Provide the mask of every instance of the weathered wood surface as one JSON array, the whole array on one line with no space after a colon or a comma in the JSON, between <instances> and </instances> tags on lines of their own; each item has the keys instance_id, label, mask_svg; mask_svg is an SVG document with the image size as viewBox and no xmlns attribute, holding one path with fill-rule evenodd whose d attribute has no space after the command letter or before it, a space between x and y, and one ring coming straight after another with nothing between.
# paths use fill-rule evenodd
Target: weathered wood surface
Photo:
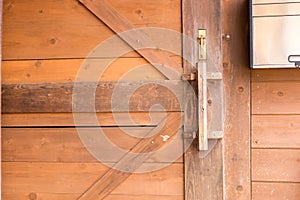
<instances>
[{"instance_id":1,"label":"weathered wood surface","mask_svg":"<svg viewBox=\"0 0 300 200\"><path fill-rule=\"evenodd\" d=\"M83 193L87 186L91 184L98 179L99 175L104 174L109 168L99 163L44 163L36 162L32 163L28 162L3 162L3 182L2 189L4 191L4 196L10 196L14 199L19 196L23 196L23 199L28 199L28 195L31 193L35 193L38 197L42 196L46 199L71 199L69 198ZM123 199L128 195L139 196L174 196L183 197L183 164L173 164L163 169L152 173L134 174L130 177L111 194L118 195ZM151 164L144 164L150 166Z\"/></svg>"},{"instance_id":2,"label":"weathered wood surface","mask_svg":"<svg viewBox=\"0 0 300 200\"><path fill-rule=\"evenodd\" d=\"M299 134L300 126L300 115L252 115L252 147L255 148L300 148L300 132Z\"/></svg>"},{"instance_id":3,"label":"weathered wood surface","mask_svg":"<svg viewBox=\"0 0 300 200\"><path fill-rule=\"evenodd\" d=\"M225 186L224 199L251 200L250 155L250 97L250 81L248 33L248 1L244 0L231 0L229 1L222 1L223 23L223 73L225 88L226 115L224 141L223 149L224 153L224 184Z\"/></svg>"},{"instance_id":4,"label":"weathered wood surface","mask_svg":"<svg viewBox=\"0 0 300 200\"><path fill-rule=\"evenodd\" d=\"M252 82L252 113L255 114L300 114L300 94L299 90L300 86L300 81L287 81L281 82L277 81L275 82Z\"/></svg>"},{"instance_id":5,"label":"weathered wood surface","mask_svg":"<svg viewBox=\"0 0 300 200\"><path fill-rule=\"evenodd\" d=\"M3 59L7 60L24 59L66 58L85 58L90 52L94 48L103 41L115 34L76 0L65 0L61 1L51 0L47 1L31 0L5 0L3 10ZM168 0L164 1L156 0L152 1L142 0L110 0L109 3L122 15L131 23L136 27L143 27L150 26L167 28L175 30L180 32L181 28L181 6L179 0ZM115 45L115 48L122 48L130 50L127 44L120 39ZM140 57L134 52L123 56L132 57Z\"/></svg>"},{"instance_id":6,"label":"weathered wood surface","mask_svg":"<svg viewBox=\"0 0 300 200\"><path fill-rule=\"evenodd\" d=\"M300 79L300 70L298 69L261 69L257 70L252 70L251 73L252 79L251 77L252 82L260 82L279 81L299 81Z\"/></svg>"},{"instance_id":7,"label":"weathered wood surface","mask_svg":"<svg viewBox=\"0 0 300 200\"><path fill-rule=\"evenodd\" d=\"M106 82L96 83L97 87L94 83L77 83L76 88L79 88L77 95L85 98L76 98L79 100L74 103L77 111L84 112L104 112L139 111L147 111L155 104L159 104L163 106L166 111L181 111L180 102L182 99L183 86L180 81L164 81L159 84L159 81L151 82L136 81L132 82L120 82L116 83L112 82ZM72 112L72 99L73 83L45 83L43 84L7 84L2 86L2 113L8 113L55 112ZM116 88L118 88L119 94L122 94L124 98L118 98L116 106L112 107L112 95ZM97 88L95 94L95 104L93 102L87 102L86 97L91 97L91 88ZM128 96L129 101L128 103L125 97ZM159 107L157 111L161 110Z\"/></svg>"},{"instance_id":8,"label":"weathered wood surface","mask_svg":"<svg viewBox=\"0 0 300 200\"><path fill-rule=\"evenodd\" d=\"M300 161L299 163L300 155L300 149L289 150L285 149L286 150L270 149L267 150L263 149L252 149L252 181L266 181L271 182L269 181L288 182L300 182Z\"/></svg>"},{"instance_id":9,"label":"weathered wood surface","mask_svg":"<svg viewBox=\"0 0 300 200\"><path fill-rule=\"evenodd\" d=\"M177 122L181 120L181 116L169 116L166 118L166 122L162 121L158 126L150 131L146 136L150 136L152 137L144 138L140 139L136 144L132 146L130 150L110 169L96 181L80 196L79 200L99 199L103 199L111 193L121 184L127 179L131 176L131 174L141 167L144 162L151 156L150 152L154 152L169 145L172 140L176 138L177 131L181 129L181 124ZM161 136L166 133L170 137L166 140L163 140ZM151 136L154 132L155 136ZM182 148L182 146L178 146L178 148ZM136 153L138 154L131 154Z\"/></svg>"},{"instance_id":10,"label":"weathered wood surface","mask_svg":"<svg viewBox=\"0 0 300 200\"><path fill-rule=\"evenodd\" d=\"M113 63L108 66L106 66L108 59L93 59L87 61L83 59L73 59L51 60L38 60L16 61L2 61L2 81L4 84L13 83L34 83L57 82L75 82L79 68L89 65L89 68L94 68L96 65L98 69L105 71L101 74L99 74L99 81L117 81L121 80L125 81L140 80L163 80L164 76L155 69L146 61L142 58L117 58Z\"/></svg>"},{"instance_id":11,"label":"weathered wood surface","mask_svg":"<svg viewBox=\"0 0 300 200\"><path fill-rule=\"evenodd\" d=\"M285 199L292 200L298 200L300 195L300 184L298 183L279 183L256 182L252 183L252 199L255 200L269 199L276 200L281 200Z\"/></svg>"},{"instance_id":12,"label":"weathered wood surface","mask_svg":"<svg viewBox=\"0 0 300 200\"><path fill-rule=\"evenodd\" d=\"M223 175L222 152L222 142L218 142L210 153L205 158L201 158L199 154L197 141L196 143L195 140L185 154L184 158L185 168L185 199L191 199L215 200L223 199ZM222 29L221 13L221 1L219 0L207 1L185 0L182 2L183 18L183 33L196 41L198 36L198 29L207 29L207 51L208 61L207 66L209 66L211 71L221 71L222 67L221 33ZM190 73L194 70L192 65L196 66L198 50L198 47L193 44L184 42L183 53L192 63L184 62L184 73ZM192 110L196 108L197 103L193 102L189 102ZM186 118L193 113L186 109ZM184 124L186 125L194 126L188 122ZM187 138L185 142L188 143L190 139ZM190 131L187 128L186 131Z\"/></svg>"},{"instance_id":13,"label":"weathered wood surface","mask_svg":"<svg viewBox=\"0 0 300 200\"><path fill-rule=\"evenodd\" d=\"M164 51L159 49L159 45L158 47L147 34L140 30L135 29L135 27L125 18L121 14L105 1L100 1L78 0L83 4L103 22L111 29L117 34L128 44L144 58L150 62L154 67L170 80L176 79L177 80L181 78L182 67L176 62ZM120 34L127 31L130 31L129 34ZM174 43L180 43L180 37L178 41L174 41Z\"/></svg>"},{"instance_id":14,"label":"weathered wood surface","mask_svg":"<svg viewBox=\"0 0 300 200\"><path fill-rule=\"evenodd\" d=\"M78 113L77 115L82 119L80 122L76 122L76 126L101 126L103 127L112 126L156 126L159 122L167 113L163 112L131 112L129 113ZM2 114L2 127L58 127L74 127L75 125L73 113L20 113L18 114ZM98 124L90 120L95 114L98 120ZM173 114L181 115L181 113L174 112Z\"/></svg>"}]
</instances>

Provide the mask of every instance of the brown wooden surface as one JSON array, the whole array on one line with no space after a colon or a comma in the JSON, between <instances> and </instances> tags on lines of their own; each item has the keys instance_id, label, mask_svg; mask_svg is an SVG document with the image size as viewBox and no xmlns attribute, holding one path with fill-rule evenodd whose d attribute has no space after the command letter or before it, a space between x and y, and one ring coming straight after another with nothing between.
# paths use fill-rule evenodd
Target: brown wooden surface
<instances>
[{"instance_id":1,"label":"brown wooden surface","mask_svg":"<svg viewBox=\"0 0 300 200\"><path fill-rule=\"evenodd\" d=\"M157 125L159 121L164 117L166 113L162 112L132 112L128 113L83 113L77 114L83 121L76 123L76 126L150 126ZM53 126L58 127L71 127L75 126L74 118L72 113L21 113L19 114L2 114L2 127L47 127ZM89 119L96 115L99 123L95 123ZM181 113L173 113L179 115Z\"/></svg>"},{"instance_id":2,"label":"brown wooden surface","mask_svg":"<svg viewBox=\"0 0 300 200\"><path fill-rule=\"evenodd\" d=\"M185 154L184 160L185 166L185 199L195 200L196 199L218 200L223 198L223 175L222 152L222 143L218 142L210 153L205 158L201 158L199 154L197 142L194 142ZM219 0L207 1L185 0L182 2L183 10L183 33L195 40L197 40L198 34L198 29L207 29L207 43L208 51L207 49L208 62L207 66L213 71L221 71L222 67L221 34L222 29L221 12L221 1ZM197 62L197 57L198 47L188 45L183 47L185 52L183 54L188 56L192 62ZM184 65L184 72L189 73L193 71L193 69L189 63L185 62ZM194 106L193 102L191 102L189 106ZM189 139L187 138L186 143L189 143ZM196 63L190 63L195 66L196 66ZM187 122L185 125L189 125ZM187 128L186 131L190 131Z\"/></svg>"},{"instance_id":3,"label":"brown wooden surface","mask_svg":"<svg viewBox=\"0 0 300 200\"><path fill-rule=\"evenodd\" d=\"M159 49L151 39L144 31L136 30L134 26L116 10L108 3L104 1L100 1L78 0L86 7L96 16L118 35L128 44L144 58L150 62L154 67L170 80L176 80L180 79L181 75L182 67L176 62L170 58L166 52ZM130 34L119 34L127 31L131 31ZM173 42L179 44L180 40L176 41Z\"/></svg>"},{"instance_id":4,"label":"brown wooden surface","mask_svg":"<svg viewBox=\"0 0 300 200\"><path fill-rule=\"evenodd\" d=\"M252 185L252 199L255 200L263 200L265 199L280 200L286 199L291 200L298 200L300 195L300 184L298 183L271 183L263 182L265 183L258 182L254 182Z\"/></svg>"},{"instance_id":5,"label":"brown wooden surface","mask_svg":"<svg viewBox=\"0 0 300 200\"><path fill-rule=\"evenodd\" d=\"M116 87L123 95L129 95L134 91L135 91L130 98L130 103L126 102L126 99L119 99L117 104L122 106L115 111L148 111L152 105L159 104L163 106L166 111L181 111L180 103L183 87L180 81L163 81L165 86L160 85L159 82L147 84L148 83L139 81L137 82L121 82L117 83L111 82L104 82L98 83L95 100L95 112L112 112L112 95ZM72 112L72 99L73 83L45 83L43 84L7 84L2 86L2 113L45 112ZM77 111L84 112L93 112L93 106L88 104L84 98L77 102L76 101ZM85 92L90 90L86 88L93 88L95 84L87 83L78 83L77 87L80 88L80 95L84 96L89 95ZM139 87L136 91L133 89L137 86ZM179 98L175 97L178 93ZM174 90L172 90L168 88L173 88Z\"/></svg>"},{"instance_id":6,"label":"brown wooden surface","mask_svg":"<svg viewBox=\"0 0 300 200\"><path fill-rule=\"evenodd\" d=\"M250 85L249 53L248 36L248 1L244 0L231 0L229 1L222 1L223 15L223 69L225 82L226 108L226 114L224 142L223 148L224 154L224 182L225 186L224 199L251 200L250 157ZM227 34L230 38L226 39Z\"/></svg>"},{"instance_id":7,"label":"brown wooden surface","mask_svg":"<svg viewBox=\"0 0 300 200\"><path fill-rule=\"evenodd\" d=\"M261 69L257 70L252 70L252 74L251 72L252 78L252 82L259 82L278 81L299 81L300 79L300 70L298 69Z\"/></svg>"},{"instance_id":8,"label":"brown wooden surface","mask_svg":"<svg viewBox=\"0 0 300 200\"><path fill-rule=\"evenodd\" d=\"M252 149L252 181L269 181L292 182L300 182L300 164L299 160L300 156L300 149L291 150L287 150L269 149L268 150L262 149Z\"/></svg>"},{"instance_id":9,"label":"brown wooden surface","mask_svg":"<svg viewBox=\"0 0 300 200\"><path fill-rule=\"evenodd\" d=\"M3 165L3 183L2 188L5 195L10 196L14 199L19 196L23 196L23 199L31 193L36 193L38 197L42 196L46 199L69 199L74 196L79 195L85 190L87 185L91 185L100 175L105 173L108 169L107 167L99 163L42 163L36 162L32 163L28 162L18 162L14 163L6 162ZM134 174L130 177L111 194L115 195L119 195L120 199L124 199L127 195L140 196L170 196L183 196L183 172L183 164L174 164L155 172L140 174Z\"/></svg>"},{"instance_id":10,"label":"brown wooden surface","mask_svg":"<svg viewBox=\"0 0 300 200\"><path fill-rule=\"evenodd\" d=\"M299 93L300 82L289 81L279 82L256 82L252 83L252 113L255 114L300 114L300 91Z\"/></svg>"},{"instance_id":11,"label":"brown wooden surface","mask_svg":"<svg viewBox=\"0 0 300 200\"><path fill-rule=\"evenodd\" d=\"M8 60L27 59L64 58L85 58L90 52L94 48L104 40L114 35L112 31L85 8L75 0L65 0L61 1L51 0L47 1L31 0L4 0L3 31L3 59ZM169 28L180 32L181 28L180 0L168 0L164 1L156 0L152 1L144 0L110 0L109 2L119 13L127 18L134 26L139 27L151 26ZM131 49L120 39L115 46L118 48ZM131 53L126 57L140 57L135 53Z\"/></svg>"},{"instance_id":12,"label":"brown wooden surface","mask_svg":"<svg viewBox=\"0 0 300 200\"><path fill-rule=\"evenodd\" d=\"M63 60L39 60L17 61L3 61L2 73L3 73L2 81L4 84L11 83L34 83L57 82L75 82L78 71L80 68L85 66L85 60L81 59L65 59ZM96 65L98 68L102 67L103 71L105 67L107 67L101 77L99 77L101 81L117 81L124 80L122 81L135 80L164 80L164 76L155 69L146 61L142 58L119 58L114 61L111 65L104 66L108 59L99 59L89 60L88 63L92 67Z\"/></svg>"},{"instance_id":13,"label":"brown wooden surface","mask_svg":"<svg viewBox=\"0 0 300 200\"><path fill-rule=\"evenodd\" d=\"M253 115L252 118L252 147L255 148L300 148L300 136L299 132L300 126L300 115Z\"/></svg>"}]
</instances>

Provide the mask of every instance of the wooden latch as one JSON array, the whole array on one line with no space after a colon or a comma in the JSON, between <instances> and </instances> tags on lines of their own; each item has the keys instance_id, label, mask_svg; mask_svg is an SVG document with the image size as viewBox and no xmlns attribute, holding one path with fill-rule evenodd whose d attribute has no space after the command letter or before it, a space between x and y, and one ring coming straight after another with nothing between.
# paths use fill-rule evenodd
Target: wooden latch
<instances>
[{"instance_id":1,"label":"wooden latch","mask_svg":"<svg viewBox=\"0 0 300 200\"><path fill-rule=\"evenodd\" d=\"M198 48L199 56L197 65L198 73L198 126L198 142L200 151L204 150L208 150L208 139L216 139L223 138L224 126L224 98L222 74L221 72L216 72L211 70L210 66L207 66L207 60L210 58L207 58L207 37L206 30L202 29L198 31ZM208 91L210 95L210 100L208 100ZM208 117L210 114L210 119L208 122ZM211 104L208 107L208 102Z\"/></svg>"}]
</instances>

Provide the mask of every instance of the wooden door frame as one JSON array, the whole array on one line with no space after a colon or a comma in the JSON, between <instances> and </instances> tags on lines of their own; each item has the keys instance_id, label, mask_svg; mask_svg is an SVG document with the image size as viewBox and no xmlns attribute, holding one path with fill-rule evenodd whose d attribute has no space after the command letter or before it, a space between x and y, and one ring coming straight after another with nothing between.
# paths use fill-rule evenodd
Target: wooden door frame
<instances>
[{"instance_id":1,"label":"wooden door frame","mask_svg":"<svg viewBox=\"0 0 300 200\"><path fill-rule=\"evenodd\" d=\"M0 3L0 86L1 88L2 80L2 20L3 10L2 12L3 6L3 1L1 0ZM2 151L0 151L0 183L0 200L2 197ZM0 141L2 141L2 127L0 130ZM1 114L1 109L2 105L1 100L1 93L0 96L0 112ZM0 115L0 123L2 126L2 121L1 116L3 115ZM2 149L1 142L0 143L0 149Z\"/></svg>"},{"instance_id":2,"label":"wooden door frame","mask_svg":"<svg viewBox=\"0 0 300 200\"><path fill-rule=\"evenodd\" d=\"M224 138L218 142L214 148L206 158L199 158L199 152L195 141L185 155L185 200L198 200L242 199L251 200L250 155L250 82L248 27L248 0L232 0L228 1L216 0L209 1L203 0L183 0L183 33L196 39L197 29L207 29L208 33L208 44L211 38L218 38L220 43L213 41L213 45L220 45L221 52L216 61L221 63L223 71L223 76L225 88L226 114ZM193 52L189 49L183 49L187 52L197 54L195 46ZM208 55L209 58L216 55ZM215 14L215 18L210 16Z\"/></svg>"}]
</instances>

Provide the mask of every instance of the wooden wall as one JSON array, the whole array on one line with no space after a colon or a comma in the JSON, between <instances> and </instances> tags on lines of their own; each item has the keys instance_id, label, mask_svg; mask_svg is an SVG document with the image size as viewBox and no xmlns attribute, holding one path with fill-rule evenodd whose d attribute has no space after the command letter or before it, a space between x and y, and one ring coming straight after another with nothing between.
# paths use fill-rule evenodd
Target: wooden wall
<instances>
[{"instance_id":1,"label":"wooden wall","mask_svg":"<svg viewBox=\"0 0 300 200\"><path fill-rule=\"evenodd\" d=\"M90 155L80 141L75 129L70 104L71 85L75 80L77 72L85 58L92 49L102 41L114 35L112 31L76 0L4 0L3 13L3 50L2 73L3 94L2 135L2 198L11 200L34 199L76 199L107 171L108 167L100 163ZM141 174L135 174L131 176L111 193L107 199L111 200L120 199L145 200L149 199L174 200L183 199L183 162L181 158L162 170ZM110 4L131 23L137 27L155 26L181 31L181 0L175 0L141 0L108 0ZM122 147L128 149L137 141L129 137L123 136L118 126L122 126L137 134L142 134L157 126L157 122L150 120L149 113L140 108L134 108L131 115L138 125L133 126L125 119L116 124L111 113L101 109L97 116L107 135ZM114 62L101 80L115 82L123 75L135 67L141 65L146 65L130 75L127 80L162 80L166 79L135 52L131 51ZM180 123L180 108L173 106L166 109L176 118L175 125ZM91 130L95 125L87 121L79 126ZM145 164L148 168L158 163L163 163L165 160L155 160ZM123 41L119 40L115 48L127 46ZM103 62L106 58L94 58L95 63ZM104 85L109 91L111 85ZM117 113L121 118L123 113Z\"/></svg>"},{"instance_id":2,"label":"wooden wall","mask_svg":"<svg viewBox=\"0 0 300 200\"><path fill-rule=\"evenodd\" d=\"M277 70L253 70L252 73L252 200L259 200L266 199L279 200L285 199L294 200L299 199L300 193L300 69L279 69Z\"/></svg>"}]
</instances>

